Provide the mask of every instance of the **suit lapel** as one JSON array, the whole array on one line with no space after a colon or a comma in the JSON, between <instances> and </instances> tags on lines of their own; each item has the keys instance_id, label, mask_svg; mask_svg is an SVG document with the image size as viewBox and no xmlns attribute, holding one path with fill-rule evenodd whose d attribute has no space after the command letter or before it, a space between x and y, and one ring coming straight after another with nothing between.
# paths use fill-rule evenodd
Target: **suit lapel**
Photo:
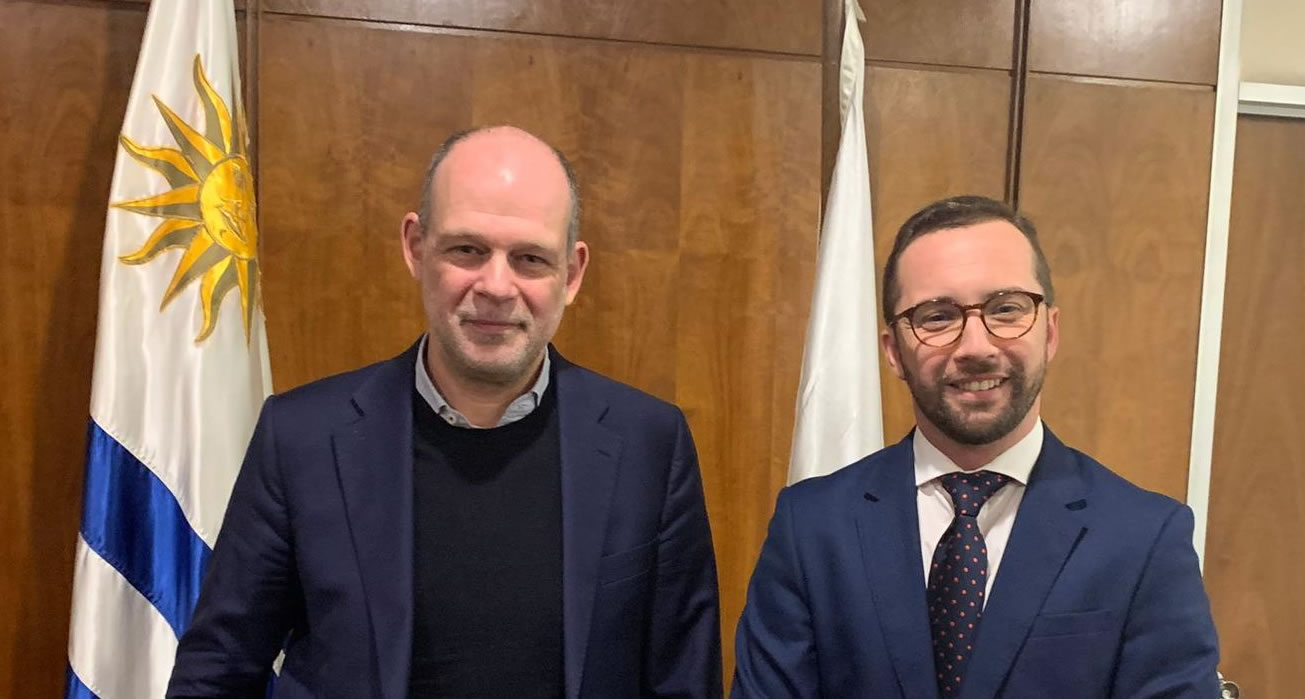
<instances>
[{"instance_id":1,"label":"suit lapel","mask_svg":"<svg viewBox=\"0 0 1305 699\"><path fill-rule=\"evenodd\" d=\"M382 694L387 697L406 696L410 662L413 606L413 515L412 400L416 346L397 358L381 364L352 397L358 419L337 429L332 437L337 460L337 467L369 618L372 647L380 675Z\"/></svg>"},{"instance_id":2,"label":"suit lapel","mask_svg":"<svg viewBox=\"0 0 1305 699\"><path fill-rule=\"evenodd\" d=\"M602 551L622 443L620 437L600 423L608 404L585 386L585 375L550 348L555 367L561 453L562 527L563 545L563 627L566 695L573 699L579 696L593 615L599 563Z\"/></svg>"},{"instance_id":3,"label":"suit lapel","mask_svg":"<svg viewBox=\"0 0 1305 699\"><path fill-rule=\"evenodd\" d=\"M857 529L875 608L902 692L907 697L934 698L937 693L921 554L911 436L881 454L881 462L868 470L864 495L857 493Z\"/></svg>"},{"instance_id":4,"label":"suit lapel","mask_svg":"<svg viewBox=\"0 0 1305 699\"><path fill-rule=\"evenodd\" d=\"M1069 450L1047 429L1044 443L1023 498L985 610L962 692L964 699L996 696L1063 566L1085 529L1086 486Z\"/></svg>"}]
</instances>

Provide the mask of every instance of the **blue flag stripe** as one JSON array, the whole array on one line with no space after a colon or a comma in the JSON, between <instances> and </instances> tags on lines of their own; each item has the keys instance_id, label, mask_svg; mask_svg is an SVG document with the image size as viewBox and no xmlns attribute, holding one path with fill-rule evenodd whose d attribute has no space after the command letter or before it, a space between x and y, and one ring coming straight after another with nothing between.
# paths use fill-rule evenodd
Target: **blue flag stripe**
<instances>
[{"instance_id":1,"label":"blue flag stripe","mask_svg":"<svg viewBox=\"0 0 1305 699\"><path fill-rule=\"evenodd\" d=\"M188 625L196 602L210 550L191 527L174 495L153 472L92 420L90 424L81 533L90 548L124 576L129 583L157 608L179 637Z\"/></svg>"},{"instance_id":2,"label":"blue flag stripe","mask_svg":"<svg viewBox=\"0 0 1305 699\"><path fill-rule=\"evenodd\" d=\"M99 699L99 697L87 687L73 671L71 667L68 667L66 675L66 686L65 699Z\"/></svg>"}]
</instances>

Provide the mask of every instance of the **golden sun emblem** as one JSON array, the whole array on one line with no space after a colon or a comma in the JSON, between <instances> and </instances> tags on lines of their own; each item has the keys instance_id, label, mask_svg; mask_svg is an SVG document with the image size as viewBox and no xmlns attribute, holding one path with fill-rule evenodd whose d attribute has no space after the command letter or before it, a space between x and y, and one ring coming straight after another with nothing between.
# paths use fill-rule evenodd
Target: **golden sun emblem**
<instances>
[{"instance_id":1,"label":"golden sun emblem","mask_svg":"<svg viewBox=\"0 0 1305 699\"><path fill-rule=\"evenodd\" d=\"M246 343L259 297L258 234L256 223L253 179L247 156L247 130L244 113L237 101L235 119L207 79L198 54L193 65L194 84L205 111L205 134L188 124L156 96L152 98L179 148L147 147L136 144L124 134L119 138L123 148L136 160L162 175L173 189L154 196L111 204L119 209L163 219L140 250L118 259L128 265L149 263L163 251L173 248L185 249L161 301L160 311L194 280L201 279L199 292L204 324L194 342L201 343L213 332L222 300L234 287L239 290Z\"/></svg>"}]
</instances>

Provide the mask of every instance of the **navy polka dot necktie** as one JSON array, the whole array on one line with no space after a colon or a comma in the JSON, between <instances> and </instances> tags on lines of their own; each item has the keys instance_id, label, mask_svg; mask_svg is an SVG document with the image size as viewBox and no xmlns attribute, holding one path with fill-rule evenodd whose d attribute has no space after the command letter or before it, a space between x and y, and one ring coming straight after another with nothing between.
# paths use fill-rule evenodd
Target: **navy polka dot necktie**
<instances>
[{"instance_id":1,"label":"navy polka dot necktie","mask_svg":"<svg viewBox=\"0 0 1305 699\"><path fill-rule=\"evenodd\" d=\"M935 550L928 579L927 595L939 690L942 698L958 697L965 675L966 665L973 652L973 643L983 611L988 570L987 548L976 518L983 504L1011 479L1005 475L982 470L974 472L957 472L941 476L940 483L952 498L955 516Z\"/></svg>"}]
</instances>

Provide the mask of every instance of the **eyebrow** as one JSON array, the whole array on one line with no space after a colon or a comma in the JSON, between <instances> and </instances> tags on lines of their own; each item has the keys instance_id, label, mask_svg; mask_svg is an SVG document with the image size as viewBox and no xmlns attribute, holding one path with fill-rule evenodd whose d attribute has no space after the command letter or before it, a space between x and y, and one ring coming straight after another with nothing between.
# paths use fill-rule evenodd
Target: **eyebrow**
<instances>
[{"instance_id":1,"label":"eyebrow","mask_svg":"<svg viewBox=\"0 0 1305 699\"><path fill-rule=\"evenodd\" d=\"M1031 293L1038 293L1021 287L1005 287L990 292L982 297L982 303L997 296L1014 292ZM919 303L944 302L948 302L960 305L964 305L954 297L950 296L942 296L925 299Z\"/></svg>"},{"instance_id":2,"label":"eyebrow","mask_svg":"<svg viewBox=\"0 0 1305 699\"><path fill-rule=\"evenodd\" d=\"M484 242L484 237L472 231L466 230L460 230L456 231L442 231L437 234L439 240L441 244L452 242Z\"/></svg>"}]
</instances>

